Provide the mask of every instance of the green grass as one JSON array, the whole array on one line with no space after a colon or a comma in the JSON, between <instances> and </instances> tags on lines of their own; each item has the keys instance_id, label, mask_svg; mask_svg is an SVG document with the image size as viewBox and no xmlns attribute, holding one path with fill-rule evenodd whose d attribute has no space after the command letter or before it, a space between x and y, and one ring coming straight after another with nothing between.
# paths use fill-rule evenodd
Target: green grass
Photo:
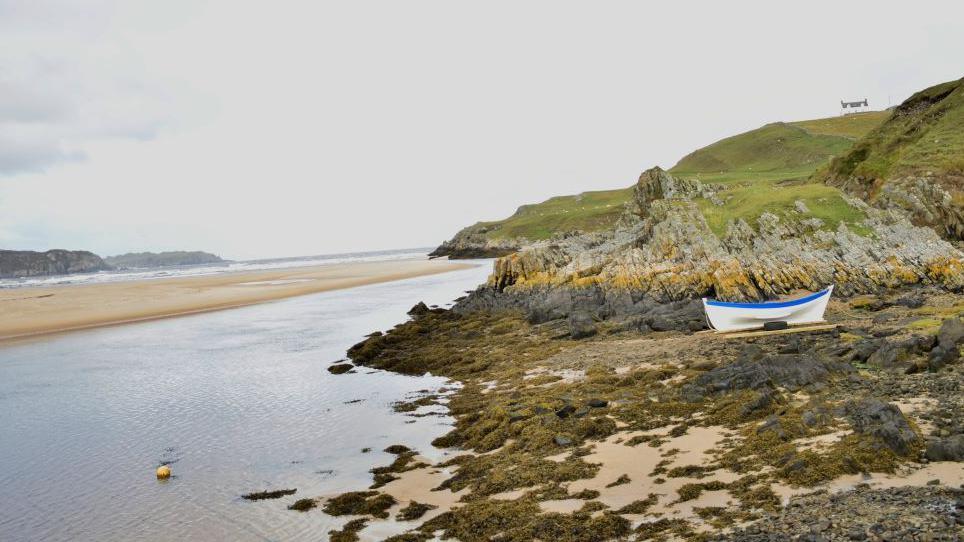
<instances>
[{"instance_id":1,"label":"green grass","mask_svg":"<svg viewBox=\"0 0 964 542\"><path fill-rule=\"evenodd\" d=\"M864 136L885 121L890 116L890 111L872 111L828 118L794 122L789 123L801 128L814 135L840 136L856 140Z\"/></svg>"},{"instance_id":2,"label":"green grass","mask_svg":"<svg viewBox=\"0 0 964 542\"><path fill-rule=\"evenodd\" d=\"M798 198L804 200L816 216L834 228L841 220L850 224L859 218L832 188L820 187L807 188L786 185L781 181L806 179L819 167L827 164L831 156L842 154L853 145L853 140L874 127L889 114L883 111L864 114L787 123L775 123L719 141L684 157L670 172L675 175L727 186L721 196L728 203L721 207L708 207L709 201L700 203L714 232L721 235L728 220L742 218L751 223L766 209L784 217ZM484 229L489 239L525 238L531 240L544 240L557 233L576 230L584 232L598 231L612 228L623 212L624 206L633 196L631 188L588 192L576 195L554 197L541 203L521 206L512 216L502 220L476 223L471 229Z\"/></svg>"},{"instance_id":3,"label":"green grass","mask_svg":"<svg viewBox=\"0 0 964 542\"><path fill-rule=\"evenodd\" d=\"M783 219L818 218L824 222L824 229L836 229L842 221L854 232L864 236L872 233L862 224L865 214L849 205L837 189L808 179L818 168L826 165L833 156L844 154L854 143L854 139L862 136L877 126L889 116L889 112L870 112L861 114L787 123L775 123L722 140L684 157L670 172L683 178L696 178L705 183L724 185L718 196L725 203L720 207L705 199L697 202L712 231L719 236L725 235L728 221L742 219L752 225L766 211ZM811 212L803 217L794 209L797 200L805 203Z\"/></svg>"},{"instance_id":4,"label":"green grass","mask_svg":"<svg viewBox=\"0 0 964 542\"><path fill-rule=\"evenodd\" d=\"M718 236L724 235L729 221L741 218L752 225L765 212L769 212L783 219L795 220L813 217L818 218L824 222L823 229L835 230L842 221L854 232L865 236L871 233L861 223L866 217L864 213L849 205L843 198L839 190L820 183L805 182L798 184L782 184L778 181L771 180L744 184L731 187L719 195L726 202L721 207L705 199L696 201L711 230ZM797 200L804 202L810 213L802 217L794 208Z\"/></svg>"},{"instance_id":5,"label":"green grass","mask_svg":"<svg viewBox=\"0 0 964 542\"><path fill-rule=\"evenodd\" d=\"M895 109L890 117L842 156L832 161L828 170L821 174L821 178L845 179L851 177L867 179L882 179L929 172L935 174L964 175L964 79L937 85L916 93Z\"/></svg>"},{"instance_id":6,"label":"green grass","mask_svg":"<svg viewBox=\"0 0 964 542\"><path fill-rule=\"evenodd\" d=\"M844 152L854 143L850 138L837 135L814 134L804 128L786 123L773 123L751 131L724 139L687 155L672 168L671 172L683 174L704 173L742 173L751 174L767 172L808 169L813 170L827 163L830 157Z\"/></svg>"},{"instance_id":7,"label":"green grass","mask_svg":"<svg viewBox=\"0 0 964 542\"><path fill-rule=\"evenodd\" d=\"M532 240L547 239L555 233L573 230L588 231L596 231L612 227L624 210L624 204L631 199L632 192L630 188L613 190L587 192L573 196L563 196L555 197L538 204L521 206L511 217L501 221L478 223L490 229L489 236L493 239L523 237Z\"/></svg>"}]
</instances>

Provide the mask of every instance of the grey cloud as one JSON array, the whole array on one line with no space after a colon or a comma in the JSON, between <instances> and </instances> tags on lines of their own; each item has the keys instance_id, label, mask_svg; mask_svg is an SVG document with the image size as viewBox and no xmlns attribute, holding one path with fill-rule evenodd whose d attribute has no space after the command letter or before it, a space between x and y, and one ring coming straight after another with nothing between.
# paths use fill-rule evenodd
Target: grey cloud
<instances>
[{"instance_id":1,"label":"grey cloud","mask_svg":"<svg viewBox=\"0 0 964 542\"><path fill-rule=\"evenodd\" d=\"M51 166L56 164L83 160L86 156L80 151L72 151L64 149L59 141L48 137L33 137L13 136L5 131L5 127L0 124L0 173L9 175L42 171Z\"/></svg>"}]
</instances>

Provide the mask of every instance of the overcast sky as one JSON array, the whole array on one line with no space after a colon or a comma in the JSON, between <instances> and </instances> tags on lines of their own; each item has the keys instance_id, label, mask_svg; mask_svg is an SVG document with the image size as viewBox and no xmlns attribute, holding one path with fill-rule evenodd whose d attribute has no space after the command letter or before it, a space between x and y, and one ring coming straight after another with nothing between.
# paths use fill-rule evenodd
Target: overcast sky
<instances>
[{"instance_id":1,"label":"overcast sky","mask_svg":"<svg viewBox=\"0 0 964 542\"><path fill-rule=\"evenodd\" d=\"M88 249L104 255L141 250L204 249L235 259L434 245L474 221L504 218L520 205L567 193L629 186L650 165L672 166L682 155L718 139L774 121L836 115L839 100L867 98L875 109L895 104L919 88L964 76L964 8L961 3L809 2L625 2L312 1L88 0L84 1L0 0L0 247L22 249Z\"/></svg>"}]
</instances>

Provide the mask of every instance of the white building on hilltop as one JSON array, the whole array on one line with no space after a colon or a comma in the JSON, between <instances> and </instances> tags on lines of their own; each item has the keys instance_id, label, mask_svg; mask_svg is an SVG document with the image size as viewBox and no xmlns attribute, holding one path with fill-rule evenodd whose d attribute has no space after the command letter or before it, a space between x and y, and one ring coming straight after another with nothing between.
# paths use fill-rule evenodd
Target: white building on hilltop
<instances>
[{"instance_id":1,"label":"white building on hilltop","mask_svg":"<svg viewBox=\"0 0 964 542\"><path fill-rule=\"evenodd\" d=\"M868 101L866 98L861 101L854 101L850 102L844 101L840 101L841 111L841 115L857 113L869 111L869 106Z\"/></svg>"}]
</instances>

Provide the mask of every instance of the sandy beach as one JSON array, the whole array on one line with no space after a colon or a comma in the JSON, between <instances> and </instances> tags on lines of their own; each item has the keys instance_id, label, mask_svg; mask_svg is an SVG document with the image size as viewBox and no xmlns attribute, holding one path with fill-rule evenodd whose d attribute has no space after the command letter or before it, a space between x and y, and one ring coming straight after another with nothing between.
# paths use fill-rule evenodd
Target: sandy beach
<instances>
[{"instance_id":1,"label":"sandy beach","mask_svg":"<svg viewBox=\"0 0 964 542\"><path fill-rule=\"evenodd\" d=\"M336 264L319 266L139 281L0 290L0 340L160 318L236 307L301 295L440 273L466 268L471 265L438 260L397 260L393 261Z\"/></svg>"}]
</instances>

